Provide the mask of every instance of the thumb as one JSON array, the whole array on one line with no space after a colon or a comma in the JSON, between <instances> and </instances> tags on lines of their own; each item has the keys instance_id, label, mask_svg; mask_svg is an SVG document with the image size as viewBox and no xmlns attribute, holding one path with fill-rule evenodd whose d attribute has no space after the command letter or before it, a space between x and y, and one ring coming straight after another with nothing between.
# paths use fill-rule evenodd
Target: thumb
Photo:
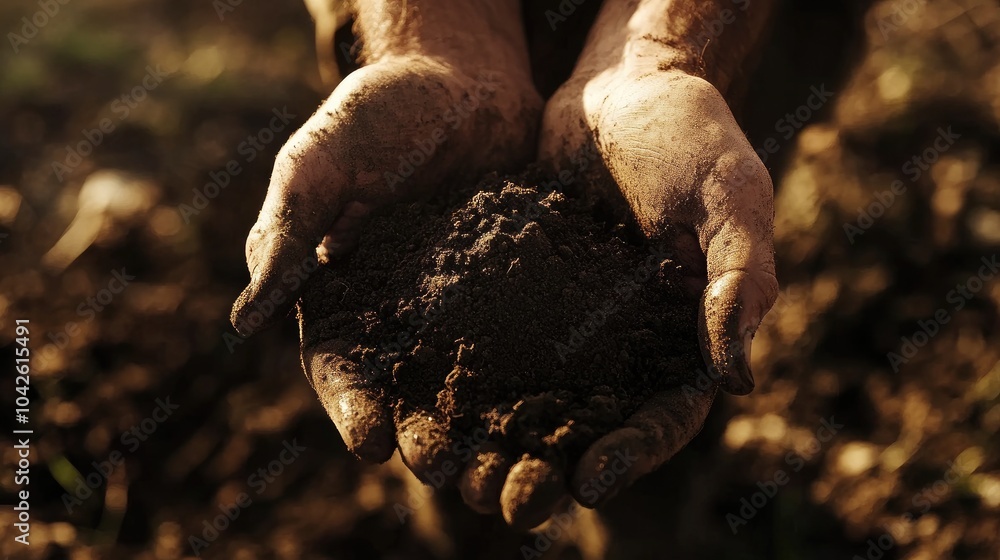
<instances>
[{"instance_id":1,"label":"thumb","mask_svg":"<svg viewBox=\"0 0 1000 560\"><path fill-rule=\"evenodd\" d=\"M699 313L699 337L706 364L721 377L723 390L736 395L745 395L753 390L754 382L749 363L752 338L761 320L774 303L779 289L775 275L773 244L773 192L767 171L758 161L759 167L744 181L729 181L721 188L707 189L710 194L725 200L709 201L708 208L716 210L712 221L718 224L709 235L702 237L701 243L706 255L708 283L702 298Z\"/></svg>"},{"instance_id":2,"label":"thumb","mask_svg":"<svg viewBox=\"0 0 1000 560\"><path fill-rule=\"evenodd\" d=\"M312 155L312 150L300 150L294 154L294 139L278 154L266 197L257 221L251 229L246 242L246 257L251 279L234 304L231 315L232 324L241 335L250 336L285 316L297 299L309 276L318 267L316 248L342 209L342 190L336 187L345 185L343 177L339 177Z\"/></svg>"}]
</instances>

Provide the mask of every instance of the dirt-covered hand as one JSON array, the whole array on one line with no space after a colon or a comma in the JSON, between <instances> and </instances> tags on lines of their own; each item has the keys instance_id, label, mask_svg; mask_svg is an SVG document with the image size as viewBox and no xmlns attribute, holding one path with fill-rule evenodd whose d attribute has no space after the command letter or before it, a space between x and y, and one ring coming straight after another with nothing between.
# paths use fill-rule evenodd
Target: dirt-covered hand
<instances>
[{"instance_id":1,"label":"dirt-covered hand","mask_svg":"<svg viewBox=\"0 0 1000 560\"><path fill-rule=\"evenodd\" d=\"M310 268L309 261L319 257L343 254L355 242L366 215L384 204L428 195L444 178L496 168L509 169L529 159L536 124L530 117L540 112L540 103L529 87L498 71L466 72L436 58L411 56L391 58L363 68L349 75L310 119L288 141L277 156L263 208L246 241L246 257L252 280L233 306L232 322L241 334L248 335L277 321L292 306L303 285L299 271Z\"/></svg>"},{"instance_id":2,"label":"dirt-covered hand","mask_svg":"<svg viewBox=\"0 0 1000 560\"><path fill-rule=\"evenodd\" d=\"M665 240L676 250L676 258L687 267L689 285L700 294L699 338L708 369L725 391L740 395L749 393L754 385L749 365L750 343L757 326L777 296L772 243L773 221L772 185L769 174L740 129L722 95L710 82L683 71L647 64L641 59L566 84L546 107L540 149L542 158L564 169L573 164L604 180L602 197L622 203L647 238ZM698 433L714 397L714 389L692 396L679 390L657 396L626 422L625 427L602 438L587 451L577 468L571 488L585 506L601 503L642 475L657 468ZM585 496L579 491L608 468L616 453L626 449L638 457L633 466L617 476L614 485L598 495Z\"/></svg>"},{"instance_id":3,"label":"dirt-covered hand","mask_svg":"<svg viewBox=\"0 0 1000 560\"><path fill-rule=\"evenodd\" d=\"M263 207L246 243L246 257L252 280L233 306L232 322L241 334L249 335L283 317L305 286L303 271L314 270L317 257L322 261L351 249L369 213L388 203L422 197L456 177L517 168L533 157L541 101L526 78L500 70L462 68L432 56L389 56L348 75L316 113L290 139L278 154ZM308 325L303 321L302 359L307 374L349 448L361 457L379 462L388 458L395 447L396 431L382 399L382 388L341 356L341 343L334 335L318 341L304 336Z\"/></svg>"},{"instance_id":4,"label":"dirt-covered hand","mask_svg":"<svg viewBox=\"0 0 1000 560\"><path fill-rule=\"evenodd\" d=\"M580 167L591 166L608 178L602 196L624 202L644 234L651 239L666 239L676 251L677 258L688 268L691 287L702 293L700 335L707 364L717 373L725 391L743 396L754 388L748 361L752 334L777 295L772 243L773 227L772 183L767 171L742 132L721 94L706 80L677 70L644 69L639 66L602 74L587 82L585 91L575 91L571 83L547 105L541 148L542 159L556 162L574 160ZM581 156L590 150L597 155L593 162ZM581 111L587 128L578 126Z\"/></svg>"}]
</instances>

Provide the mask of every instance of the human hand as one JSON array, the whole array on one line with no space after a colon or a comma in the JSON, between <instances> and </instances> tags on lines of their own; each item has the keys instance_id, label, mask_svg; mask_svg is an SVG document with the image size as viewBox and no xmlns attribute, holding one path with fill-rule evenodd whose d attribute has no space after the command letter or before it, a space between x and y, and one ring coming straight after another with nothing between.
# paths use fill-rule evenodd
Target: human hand
<instances>
[{"instance_id":1,"label":"human hand","mask_svg":"<svg viewBox=\"0 0 1000 560\"><path fill-rule=\"evenodd\" d=\"M246 255L252 279L233 307L232 322L240 333L248 336L282 317L306 286L299 275L288 272L313 269L316 261L344 254L353 246L368 214L389 203L427 196L439 186L461 177L520 167L533 157L541 101L524 72L503 66L485 67L479 61L457 62L461 57L411 54L385 57L349 75L318 110L279 152L261 213L247 238ZM307 308L301 309L302 365L349 449L363 459L380 462L389 458L397 444L397 429L386 405L382 383L364 374L363 368L343 357L344 343L333 334L314 331L315 319ZM405 437L407 430L429 429L421 424L403 422L399 439L402 457L418 476L430 461L425 448L410 444L428 438Z\"/></svg>"},{"instance_id":2,"label":"human hand","mask_svg":"<svg viewBox=\"0 0 1000 560\"><path fill-rule=\"evenodd\" d=\"M574 76L547 104L540 143L541 159L564 171L573 165L594 180L603 199L620 202L647 238L668 241L686 272L687 285L700 296L698 336L710 375L726 392L739 395L749 394L754 385L749 365L751 339L758 325L775 300L778 289L774 271L772 185L768 172L743 134L719 90L692 70L697 64L671 67L662 63L680 56L675 52L664 52L662 57L633 59L595 73ZM658 468L699 432L715 395L715 385L705 392L683 386L657 395L626 421L622 428L599 439L585 453L571 477L570 490L582 504L593 507L605 502L639 477ZM615 476L612 485L595 483L619 453L625 451L636 458L631 466Z\"/></svg>"}]
</instances>

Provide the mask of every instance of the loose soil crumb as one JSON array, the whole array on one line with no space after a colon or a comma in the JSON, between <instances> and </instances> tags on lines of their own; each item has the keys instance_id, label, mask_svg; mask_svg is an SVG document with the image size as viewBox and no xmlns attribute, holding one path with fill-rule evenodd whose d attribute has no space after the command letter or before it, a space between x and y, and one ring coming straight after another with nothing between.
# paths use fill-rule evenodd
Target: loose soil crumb
<instances>
[{"instance_id":1,"label":"loose soil crumb","mask_svg":"<svg viewBox=\"0 0 1000 560\"><path fill-rule=\"evenodd\" d=\"M321 268L302 300L306 315L303 343L307 346L332 337L348 341L348 358L364 365L366 373L384 382L398 421L415 412L434 414L459 436L482 428L510 452L572 462L596 439L616 428L655 391L681 384L702 366L696 335L696 301L681 290L678 269L665 251L628 242L623 226L609 227L594 220L593 209L580 200L540 187L539 174L531 172L516 178L489 177L475 187L451 193L443 200L399 206L369 223L356 251L343 260Z\"/></svg>"}]
</instances>

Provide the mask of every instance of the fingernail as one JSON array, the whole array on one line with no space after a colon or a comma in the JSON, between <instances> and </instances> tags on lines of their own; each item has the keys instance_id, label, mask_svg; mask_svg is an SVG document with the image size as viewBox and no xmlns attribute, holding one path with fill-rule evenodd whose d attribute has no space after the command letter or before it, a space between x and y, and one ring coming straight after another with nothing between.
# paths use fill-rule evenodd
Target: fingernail
<instances>
[{"instance_id":1,"label":"fingernail","mask_svg":"<svg viewBox=\"0 0 1000 560\"><path fill-rule=\"evenodd\" d=\"M229 320L239 335L246 337L253 333L253 328L246 320L245 313L248 305L252 298L250 291L250 285L243 290L234 303Z\"/></svg>"},{"instance_id":2,"label":"fingernail","mask_svg":"<svg viewBox=\"0 0 1000 560\"><path fill-rule=\"evenodd\" d=\"M748 332L744 336L742 343L741 342L742 349L737 348L732 354L725 382L725 388L728 393L739 396L748 394L753 391L755 384L750 368L752 337L752 333ZM740 354L740 350L742 350L742 357Z\"/></svg>"}]
</instances>

